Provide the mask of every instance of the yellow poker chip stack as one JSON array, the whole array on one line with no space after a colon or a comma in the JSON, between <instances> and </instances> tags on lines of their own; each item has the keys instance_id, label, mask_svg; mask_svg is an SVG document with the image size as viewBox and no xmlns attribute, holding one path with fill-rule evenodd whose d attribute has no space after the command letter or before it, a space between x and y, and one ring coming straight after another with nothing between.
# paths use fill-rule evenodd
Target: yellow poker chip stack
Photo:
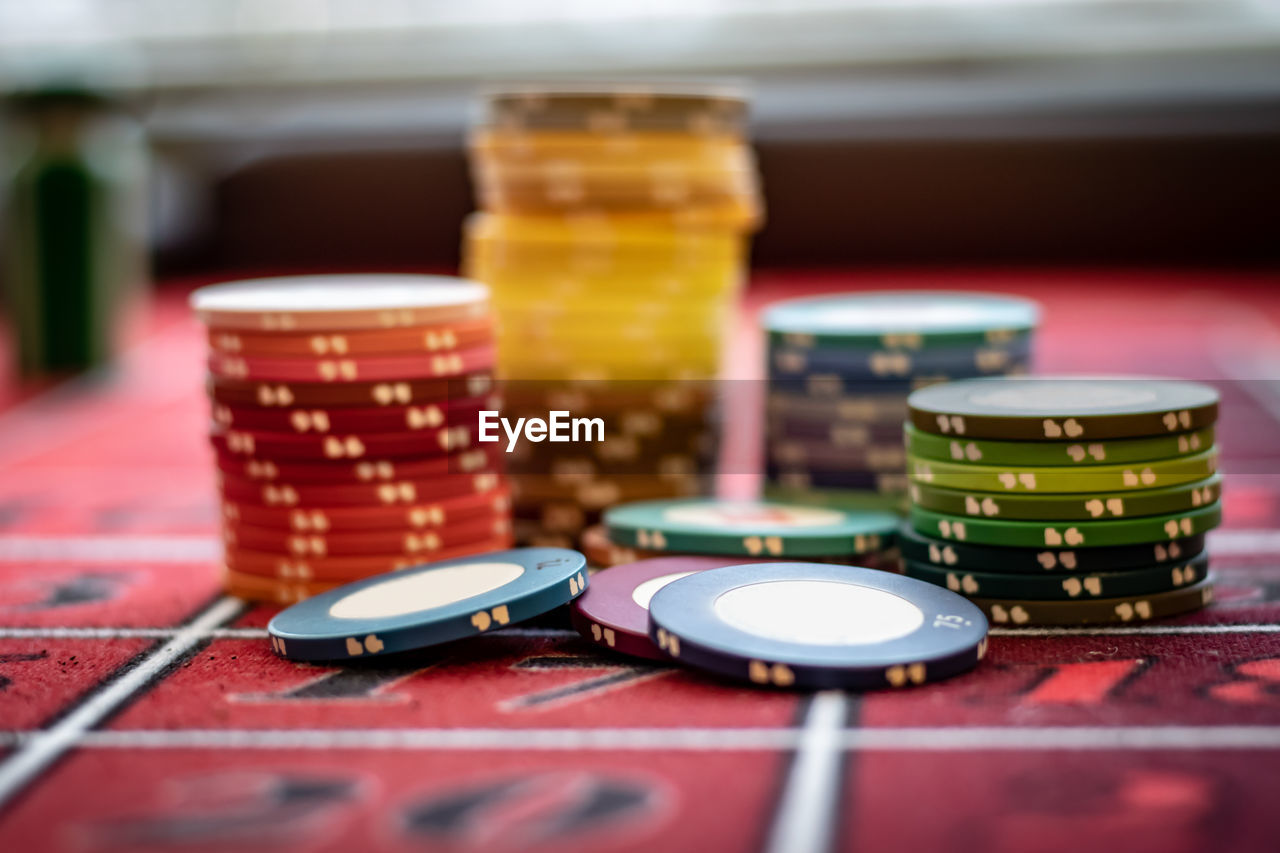
<instances>
[{"instance_id":1,"label":"yellow poker chip stack","mask_svg":"<svg viewBox=\"0 0 1280 853\"><path fill-rule=\"evenodd\" d=\"M505 417L545 417L553 407L605 421L603 442L525 445L510 460L516 513L542 542L549 534L572 541L610 505L630 500L694 495L706 490L715 449L713 391L746 268L749 238L762 219L757 171L745 131L747 104L741 92L719 87L576 87L500 89L485 96L482 117L469 142L480 210L465 223L464 262L468 275L489 285L499 326L498 365L505 387Z\"/></svg>"}]
</instances>

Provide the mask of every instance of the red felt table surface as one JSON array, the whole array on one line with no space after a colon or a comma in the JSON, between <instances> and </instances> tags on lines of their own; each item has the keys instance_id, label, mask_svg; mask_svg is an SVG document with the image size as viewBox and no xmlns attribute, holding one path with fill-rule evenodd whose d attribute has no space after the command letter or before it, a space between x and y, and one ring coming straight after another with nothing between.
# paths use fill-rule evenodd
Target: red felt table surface
<instances>
[{"instance_id":1,"label":"red felt table surface","mask_svg":"<svg viewBox=\"0 0 1280 853\"><path fill-rule=\"evenodd\" d=\"M919 689L844 696L761 692L605 655L562 627L529 626L442 648L393 668L329 668L290 663L272 655L263 629L274 609L243 607L219 595L216 495L203 380L205 340L179 289L164 292L112 374L38 392L0 386L0 849L20 851L229 850L280 853L339 850L749 851L845 850L1102 851L1273 850L1280 779L1280 383L1267 381L1280 366L1280 275L1266 273L1034 271L760 273L748 293L730 371L743 381L759 375L762 348L754 316L762 304L786 296L854 289L957 288L1028 294L1046 308L1035 361L1040 372L1159 374L1211 380L1221 389L1226 523L1209 541L1221 584L1217 604L1194 616L1146 626L993 633L989 658L973 673ZM746 380L731 388L720 486L726 494L749 494L758 486L759 385Z\"/></svg>"}]
</instances>

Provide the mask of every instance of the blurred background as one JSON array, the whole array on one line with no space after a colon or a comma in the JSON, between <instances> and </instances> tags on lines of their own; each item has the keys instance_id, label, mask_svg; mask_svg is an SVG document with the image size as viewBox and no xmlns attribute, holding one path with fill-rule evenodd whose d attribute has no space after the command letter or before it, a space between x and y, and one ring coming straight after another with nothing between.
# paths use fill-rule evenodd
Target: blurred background
<instances>
[{"instance_id":1,"label":"blurred background","mask_svg":"<svg viewBox=\"0 0 1280 853\"><path fill-rule=\"evenodd\" d=\"M141 188L143 258L158 278L193 274L326 268L455 268L462 218L475 207L466 167L465 136L477 90L485 81L710 77L746 81L753 93L753 125L769 218L754 245L757 266L1016 263L1268 265L1280 255L1273 210L1280 186L1280 3L1273 0L683 0L405 2L401 0L182 0L5 0L0 3L0 91L7 92L5 186L13 222L14 181L31 149L15 144L32 125L29 93L82 88L106 99L94 107L136 131L146 169L114 164L111 175ZM135 143L117 135L115 154Z\"/></svg>"}]
</instances>

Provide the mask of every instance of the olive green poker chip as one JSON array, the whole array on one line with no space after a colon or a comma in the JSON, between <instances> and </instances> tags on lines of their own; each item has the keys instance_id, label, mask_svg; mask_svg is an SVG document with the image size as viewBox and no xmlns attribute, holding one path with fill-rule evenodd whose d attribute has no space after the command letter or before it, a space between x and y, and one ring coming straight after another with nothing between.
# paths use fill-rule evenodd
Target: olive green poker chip
<instances>
[{"instance_id":1,"label":"olive green poker chip","mask_svg":"<svg viewBox=\"0 0 1280 853\"><path fill-rule=\"evenodd\" d=\"M945 540L1010 547L1089 548L1103 546L1131 545L1174 540L1204 533L1220 524L1222 516L1220 503L1214 504L1187 512L1128 519L1068 522L1012 521L953 516L914 507L909 512L910 523L919 532Z\"/></svg>"},{"instance_id":2,"label":"olive green poker chip","mask_svg":"<svg viewBox=\"0 0 1280 853\"><path fill-rule=\"evenodd\" d=\"M1168 487L1127 492L1109 492L1073 494L1004 494L944 488L920 482L911 483L908 494L915 505L927 510L957 516L1015 520L1056 521L1099 520L1151 516L1184 512L1210 505L1220 498L1223 478L1216 474L1205 479Z\"/></svg>"},{"instance_id":3,"label":"olive green poker chip","mask_svg":"<svg viewBox=\"0 0 1280 853\"><path fill-rule=\"evenodd\" d=\"M978 465L908 457L908 475L914 481L945 488L964 489L997 493L1032 492L1055 494L1127 491L1177 485L1205 479L1217 471L1218 453L1216 447L1191 455L1167 460L1111 465L1038 467Z\"/></svg>"},{"instance_id":4,"label":"olive green poker chip","mask_svg":"<svg viewBox=\"0 0 1280 853\"><path fill-rule=\"evenodd\" d=\"M1180 380L1094 377L1001 377L972 379L921 388L908 397L909 420L917 429L933 434L978 439L1054 441L1070 442L1157 436L1201 430L1217 420L1219 393L1208 385Z\"/></svg>"},{"instance_id":5,"label":"olive green poker chip","mask_svg":"<svg viewBox=\"0 0 1280 853\"><path fill-rule=\"evenodd\" d=\"M923 431L908 423L905 428L906 451L912 455L925 459L989 465L1012 465L1041 467L1129 463L1162 460L1191 455L1209 449L1215 443L1215 430L1211 427L1191 432L1145 438L1063 442L1059 441L1001 441L937 435Z\"/></svg>"}]
</instances>

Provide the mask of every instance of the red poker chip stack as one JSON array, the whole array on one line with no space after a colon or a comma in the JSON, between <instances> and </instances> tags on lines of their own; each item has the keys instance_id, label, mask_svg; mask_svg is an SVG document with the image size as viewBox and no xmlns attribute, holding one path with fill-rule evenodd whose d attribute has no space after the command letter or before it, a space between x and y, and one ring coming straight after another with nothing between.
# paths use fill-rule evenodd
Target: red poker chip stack
<instances>
[{"instance_id":1,"label":"red poker chip stack","mask_svg":"<svg viewBox=\"0 0 1280 853\"><path fill-rule=\"evenodd\" d=\"M463 279L402 275L344 275L264 279L203 287L192 295L192 306L208 327L212 444L219 473L227 591L248 599L289 603L350 581L412 565L508 548L512 543L510 496L498 446L477 441L478 412L500 408L493 381L494 331L486 287Z\"/></svg>"}]
</instances>

